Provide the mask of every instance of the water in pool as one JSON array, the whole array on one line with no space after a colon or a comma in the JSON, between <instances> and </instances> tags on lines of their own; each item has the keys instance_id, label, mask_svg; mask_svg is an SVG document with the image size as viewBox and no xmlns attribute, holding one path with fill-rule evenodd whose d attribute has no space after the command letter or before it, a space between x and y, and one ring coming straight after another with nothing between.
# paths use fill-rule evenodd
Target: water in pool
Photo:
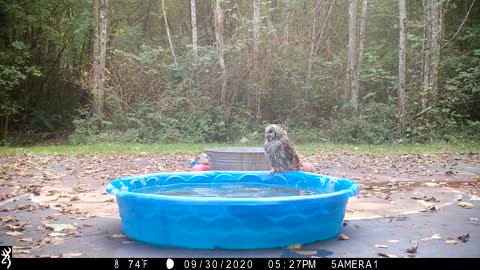
<instances>
[{"instance_id":1,"label":"water in pool","mask_svg":"<svg viewBox=\"0 0 480 270\"><path fill-rule=\"evenodd\" d=\"M132 192L174 196L205 197L219 197L242 198L276 197L293 196L301 196L326 193L323 189L302 189L294 187L288 187L281 185L277 185L254 183L217 183L213 184L209 183L190 183L186 184L182 183L163 186L154 186L135 190Z\"/></svg>"}]
</instances>

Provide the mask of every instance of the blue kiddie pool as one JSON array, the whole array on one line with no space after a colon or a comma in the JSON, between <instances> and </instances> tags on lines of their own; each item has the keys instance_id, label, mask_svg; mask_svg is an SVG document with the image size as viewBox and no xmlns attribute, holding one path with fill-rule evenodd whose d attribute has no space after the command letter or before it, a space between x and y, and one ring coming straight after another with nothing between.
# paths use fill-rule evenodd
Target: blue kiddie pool
<instances>
[{"instance_id":1,"label":"blue kiddie pool","mask_svg":"<svg viewBox=\"0 0 480 270\"><path fill-rule=\"evenodd\" d=\"M247 249L285 247L294 244L304 244L335 237L342 231L342 225L348 200L359 192L359 186L351 180L337 178L325 175L295 171L271 175L263 171L210 171L204 172L157 173L116 179L108 183L106 191L116 196L123 230L128 237L153 244L186 248L209 249Z\"/></svg>"}]
</instances>

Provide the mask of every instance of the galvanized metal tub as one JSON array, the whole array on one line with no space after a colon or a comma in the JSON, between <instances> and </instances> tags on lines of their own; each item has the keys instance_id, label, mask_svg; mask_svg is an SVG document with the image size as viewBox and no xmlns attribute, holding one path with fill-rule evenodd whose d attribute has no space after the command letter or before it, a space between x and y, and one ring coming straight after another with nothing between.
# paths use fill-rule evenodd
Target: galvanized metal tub
<instances>
[{"instance_id":1,"label":"galvanized metal tub","mask_svg":"<svg viewBox=\"0 0 480 270\"><path fill-rule=\"evenodd\" d=\"M220 148L214 148L206 149L207 156L209 160L209 164L212 170L231 171L258 171L271 170L265 156L264 149L263 147L222 147Z\"/></svg>"}]
</instances>

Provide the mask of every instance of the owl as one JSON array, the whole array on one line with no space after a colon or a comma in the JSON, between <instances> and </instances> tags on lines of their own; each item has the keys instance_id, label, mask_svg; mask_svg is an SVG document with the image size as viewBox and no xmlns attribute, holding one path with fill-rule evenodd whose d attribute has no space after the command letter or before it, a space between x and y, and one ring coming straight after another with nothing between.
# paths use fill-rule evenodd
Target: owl
<instances>
[{"instance_id":1,"label":"owl","mask_svg":"<svg viewBox=\"0 0 480 270\"><path fill-rule=\"evenodd\" d=\"M276 171L284 172L289 169L291 164L295 170L300 170L301 166L299 158L290 140L287 135L287 132L281 127L279 125L271 124L266 127L265 132L265 144L264 146L266 158L273 169L269 172L272 176Z\"/></svg>"}]
</instances>

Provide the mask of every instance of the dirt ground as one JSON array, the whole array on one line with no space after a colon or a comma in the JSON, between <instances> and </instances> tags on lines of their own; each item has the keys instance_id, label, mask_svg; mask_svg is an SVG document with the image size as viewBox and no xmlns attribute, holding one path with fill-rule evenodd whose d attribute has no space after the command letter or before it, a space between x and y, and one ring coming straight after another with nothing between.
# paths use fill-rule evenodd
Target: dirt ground
<instances>
[{"instance_id":1,"label":"dirt ground","mask_svg":"<svg viewBox=\"0 0 480 270\"><path fill-rule=\"evenodd\" d=\"M158 155L142 153L135 155L98 154L60 155L34 155L30 154L12 155L0 154L0 223L1 228L0 245L14 245L14 257L72 257L86 255L78 252L70 252L52 251L49 246L60 246L69 239L80 237L85 230L99 225L95 223L96 218L110 218L119 223L118 208L114 197L104 191L108 181L121 177L147 173L170 171L187 171L190 160L196 156L185 154L164 154ZM380 218L394 221L410 213L434 212L451 205L456 205L463 202L473 206L480 197L480 154L434 154L428 155L414 154L392 155L354 155L343 153L341 154L321 154L304 156L314 167L314 172L353 179L361 186L361 193L350 200L347 209L346 220L360 220ZM125 240L121 234L116 235L112 234L110 238L121 238L124 243L132 240ZM478 225L478 217L472 216L471 221Z\"/></svg>"}]
</instances>

